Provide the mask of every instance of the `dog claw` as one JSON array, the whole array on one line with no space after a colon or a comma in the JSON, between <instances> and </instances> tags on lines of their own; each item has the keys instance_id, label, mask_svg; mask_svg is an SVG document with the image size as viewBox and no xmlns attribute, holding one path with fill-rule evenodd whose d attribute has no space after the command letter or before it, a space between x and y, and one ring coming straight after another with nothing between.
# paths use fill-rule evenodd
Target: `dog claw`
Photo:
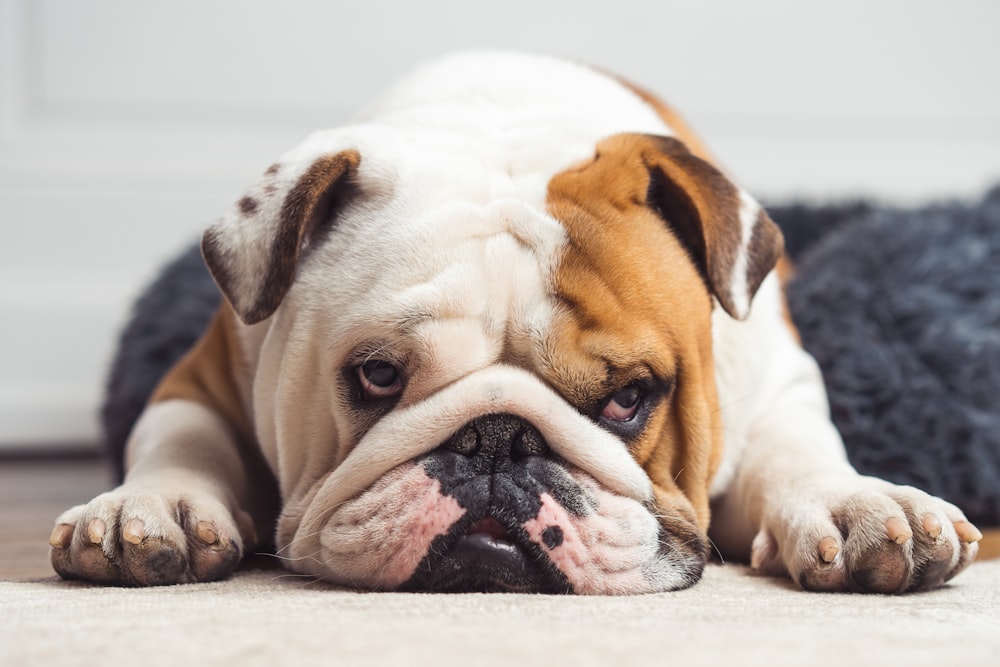
<instances>
[{"instance_id":1,"label":"dog claw","mask_svg":"<svg viewBox=\"0 0 1000 667\"><path fill-rule=\"evenodd\" d=\"M942 526L938 518L934 514L928 513L923 517L922 524L923 529L931 538L935 538L939 537L942 531Z\"/></svg>"},{"instance_id":2,"label":"dog claw","mask_svg":"<svg viewBox=\"0 0 1000 667\"><path fill-rule=\"evenodd\" d=\"M123 538L128 542L134 545L139 545L145 537L145 528L143 522L139 519L131 519L125 526L122 532Z\"/></svg>"},{"instance_id":3,"label":"dog claw","mask_svg":"<svg viewBox=\"0 0 1000 667\"><path fill-rule=\"evenodd\" d=\"M983 538L983 534L971 523L963 520L964 521L958 521L953 524L959 539L966 543L974 543L979 541Z\"/></svg>"},{"instance_id":4,"label":"dog claw","mask_svg":"<svg viewBox=\"0 0 1000 667\"><path fill-rule=\"evenodd\" d=\"M87 535L90 542L96 545L101 544L106 533L106 525L104 521L100 519L92 519L87 526Z\"/></svg>"},{"instance_id":5,"label":"dog claw","mask_svg":"<svg viewBox=\"0 0 1000 667\"><path fill-rule=\"evenodd\" d=\"M64 549L69 545L75 528L70 524L57 524L51 534L49 539L49 543L53 548L60 549Z\"/></svg>"},{"instance_id":6,"label":"dog claw","mask_svg":"<svg viewBox=\"0 0 1000 667\"><path fill-rule=\"evenodd\" d=\"M215 544L218 540L218 536L212 525L208 522L202 521L197 524L197 535L200 540L209 545Z\"/></svg>"},{"instance_id":7,"label":"dog claw","mask_svg":"<svg viewBox=\"0 0 1000 667\"><path fill-rule=\"evenodd\" d=\"M897 517L890 517L885 524L885 528L889 539L898 544L902 545L912 538L913 534L906 522Z\"/></svg>"},{"instance_id":8,"label":"dog claw","mask_svg":"<svg viewBox=\"0 0 1000 667\"><path fill-rule=\"evenodd\" d=\"M819 544L819 551L822 561L826 563L832 563L840 552L840 548L836 539L828 536L822 539Z\"/></svg>"}]
</instances>

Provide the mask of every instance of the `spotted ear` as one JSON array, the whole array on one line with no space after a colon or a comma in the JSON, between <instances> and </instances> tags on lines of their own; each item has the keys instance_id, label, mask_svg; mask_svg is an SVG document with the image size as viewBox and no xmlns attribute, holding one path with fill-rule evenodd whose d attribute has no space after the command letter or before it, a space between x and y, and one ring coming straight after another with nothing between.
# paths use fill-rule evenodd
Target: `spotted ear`
<instances>
[{"instance_id":1,"label":"spotted ear","mask_svg":"<svg viewBox=\"0 0 1000 667\"><path fill-rule=\"evenodd\" d=\"M202 254L211 274L241 320L247 324L254 324L267 318L275 311L293 283L300 254L318 229L327 223L352 190L352 178L361 162L359 152L352 150L327 153L307 148L289 154L266 171L260 182L214 225L205 232L202 241Z\"/></svg>"},{"instance_id":2,"label":"spotted ear","mask_svg":"<svg viewBox=\"0 0 1000 667\"><path fill-rule=\"evenodd\" d=\"M759 204L712 165L691 153L683 143L671 137L649 137L653 149L642 152L650 177L646 201L672 228L691 255L711 290L727 313L738 320L749 316L751 301L767 274L773 269L783 253L784 242L780 230Z\"/></svg>"}]
</instances>

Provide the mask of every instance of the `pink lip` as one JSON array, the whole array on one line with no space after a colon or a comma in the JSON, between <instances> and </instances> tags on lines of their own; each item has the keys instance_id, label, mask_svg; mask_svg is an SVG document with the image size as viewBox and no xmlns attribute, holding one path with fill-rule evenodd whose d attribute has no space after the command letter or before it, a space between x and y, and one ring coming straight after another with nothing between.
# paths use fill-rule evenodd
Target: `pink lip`
<instances>
[{"instance_id":1,"label":"pink lip","mask_svg":"<svg viewBox=\"0 0 1000 667\"><path fill-rule=\"evenodd\" d=\"M510 542L512 541L508 532L497 520L491 517L487 517L474 523L467 532L467 535L485 535L499 542Z\"/></svg>"}]
</instances>

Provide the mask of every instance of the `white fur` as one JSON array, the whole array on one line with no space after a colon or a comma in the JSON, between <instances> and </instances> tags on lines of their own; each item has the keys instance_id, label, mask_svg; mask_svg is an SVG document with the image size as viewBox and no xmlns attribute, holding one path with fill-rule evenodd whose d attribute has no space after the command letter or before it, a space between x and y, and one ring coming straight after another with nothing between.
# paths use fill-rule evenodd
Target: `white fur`
<instances>
[{"instance_id":1,"label":"white fur","mask_svg":"<svg viewBox=\"0 0 1000 667\"><path fill-rule=\"evenodd\" d=\"M737 254L733 265L731 283L729 289L731 300L735 310L734 315L739 318L744 318L749 315L751 294L748 288L747 275L749 260L749 246L752 239L754 228L761 210L761 206L744 191L740 188L739 193L740 203L739 214L741 241L737 249Z\"/></svg>"}]
</instances>

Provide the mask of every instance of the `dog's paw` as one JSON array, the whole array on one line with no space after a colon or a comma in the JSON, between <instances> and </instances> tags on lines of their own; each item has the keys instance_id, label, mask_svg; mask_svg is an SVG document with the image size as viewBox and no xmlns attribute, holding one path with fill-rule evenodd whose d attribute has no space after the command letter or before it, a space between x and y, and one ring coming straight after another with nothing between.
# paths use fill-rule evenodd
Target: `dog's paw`
<instances>
[{"instance_id":1,"label":"dog's paw","mask_svg":"<svg viewBox=\"0 0 1000 667\"><path fill-rule=\"evenodd\" d=\"M860 478L845 491L819 491L810 497L787 497L781 507L774 507L753 542L751 566L769 571L786 570L804 589L822 591L851 591L894 593L934 588L954 577L974 560L982 534L954 505L911 487L899 486L871 478Z\"/></svg>"},{"instance_id":2,"label":"dog's paw","mask_svg":"<svg viewBox=\"0 0 1000 667\"><path fill-rule=\"evenodd\" d=\"M255 542L253 523L249 515L241 511L231 512L212 495L195 493L165 494L147 490L132 490L125 486L99 496L87 504L72 508L59 517L50 538L50 558L54 570L64 578L85 580L112 585L145 586L218 580L227 577L243 558L244 546Z\"/></svg>"}]
</instances>

